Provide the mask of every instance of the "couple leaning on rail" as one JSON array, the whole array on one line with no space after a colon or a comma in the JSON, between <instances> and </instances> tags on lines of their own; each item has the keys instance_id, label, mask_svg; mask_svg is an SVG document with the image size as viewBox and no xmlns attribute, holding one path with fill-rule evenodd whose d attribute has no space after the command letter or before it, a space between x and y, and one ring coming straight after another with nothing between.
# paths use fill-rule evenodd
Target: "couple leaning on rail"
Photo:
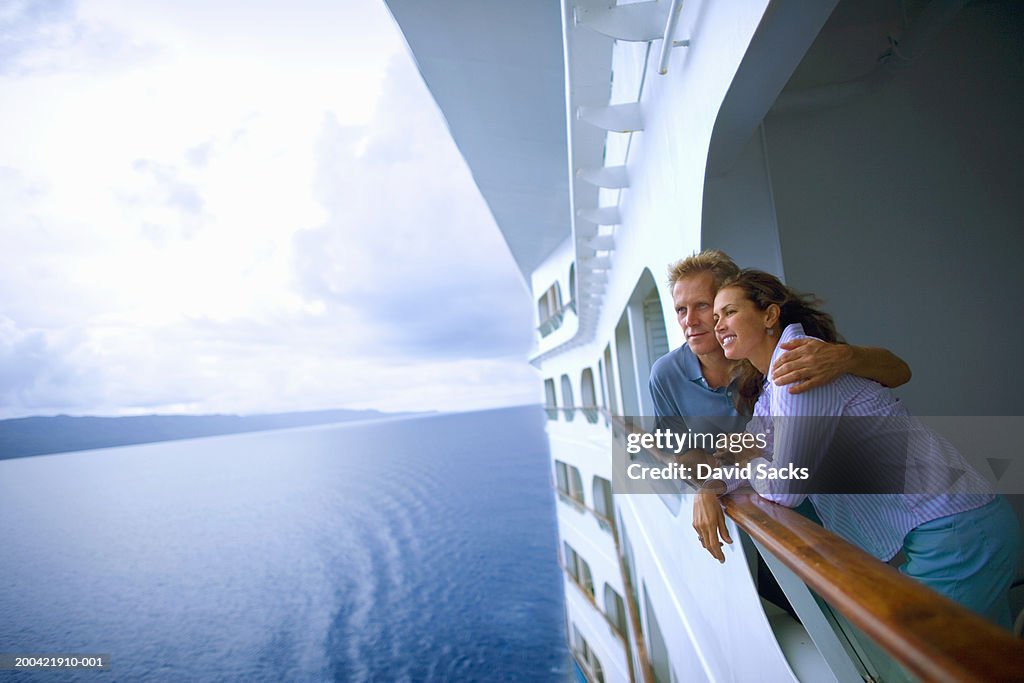
<instances>
[{"instance_id":1,"label":"couple leaning on rail","mask_svg":"<svg viewBox=\"0 0 1024 683\"><path fill-rule=\"evenodd\" d=\"M825 527L887 563L902 550L906 559L900 571L1007 628L1011 627L1008 592L1017 567L1021 545L1019 524L1012 509L950 446L914 422L888 389L908 382L911 373L905 363L887 350L839 344L832 318L807 297L794 292L769 273L741 269L723 252L709 249L670 266L669 279L673 304L687 343L655 362L649 383L658 418L693 420L752 417L746 429L771 434L768 449L746 454L740 464L755 463L781 468L793 463L810 464L818 471L833 470L832 484L792 485L750 481L761 496L792 508L809 499ZM700 542L720 563L725 561L721 540L732 544L719 498L747 481L706 479L694 499L693 526ZM878 481L863 483L878 467L878 458L895 453L902 461L890 477L899 487L880 488ZM690 451L689 459L722 464L724 455ZM836 476L847 485L836 487Z\"/></svg>"}]
</instances>

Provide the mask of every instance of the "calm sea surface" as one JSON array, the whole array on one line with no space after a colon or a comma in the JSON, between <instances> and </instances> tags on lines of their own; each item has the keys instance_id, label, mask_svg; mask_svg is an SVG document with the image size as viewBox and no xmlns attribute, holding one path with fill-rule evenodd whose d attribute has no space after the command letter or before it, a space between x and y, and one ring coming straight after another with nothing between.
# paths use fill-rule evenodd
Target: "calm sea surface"
<instances>
[{"instance_id":1,"label":"calm sea surface","mask_svg":"<svg viewBox=\"0 0 1024 683\"><path fill-rule=\"evenodd\" d=\"M110 653L110 672L0 673L0 680L492 681L564 681L569 669L543 413L539 407L258 433L0 461L0 653Z\"/></svg>"}]
</instances>

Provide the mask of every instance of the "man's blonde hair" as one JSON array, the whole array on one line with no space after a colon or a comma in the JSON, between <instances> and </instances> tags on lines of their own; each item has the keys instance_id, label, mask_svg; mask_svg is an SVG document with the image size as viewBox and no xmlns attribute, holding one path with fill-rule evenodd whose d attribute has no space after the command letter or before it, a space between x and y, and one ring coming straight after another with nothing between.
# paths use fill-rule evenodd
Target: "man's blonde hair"
<instances>
[{"instance_id":1,"label":"man's blonde hair","mask_svg":"<svg viewBox=\"0 0 1024 683\"><path fill-rule=\"evenodd\" d=\"M712 273L716 291L724 281L739 274L740 270L730 257L720 250L714 249L708 249L691 255L669 266L668 271L668 285L670 289L681 279L704 273Z\"/></svg>"}]
</instances>

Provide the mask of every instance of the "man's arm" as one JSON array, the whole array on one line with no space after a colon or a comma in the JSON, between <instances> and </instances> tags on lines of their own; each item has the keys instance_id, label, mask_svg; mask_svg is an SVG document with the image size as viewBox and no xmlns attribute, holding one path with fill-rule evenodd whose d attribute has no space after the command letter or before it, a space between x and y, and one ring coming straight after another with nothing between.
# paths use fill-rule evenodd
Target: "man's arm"
<instances>
[{"instance_id":1,"label":"man's arm","mask_svg":"<svg viewBox=\"0 0 1024 683\"><path fill-rule=\"evenodd\" d=\"M897 387L909 381L911 377L910 367L900 358L884 348L864 347L828 343L812 338L801 338L782 343L781 348L786 351L777 359L772 369L774 382L779 385L789 385L789 392L795 394L827 384L843 374L850 374L876 381L887 387Z\"/></svg>"}]
</instances>

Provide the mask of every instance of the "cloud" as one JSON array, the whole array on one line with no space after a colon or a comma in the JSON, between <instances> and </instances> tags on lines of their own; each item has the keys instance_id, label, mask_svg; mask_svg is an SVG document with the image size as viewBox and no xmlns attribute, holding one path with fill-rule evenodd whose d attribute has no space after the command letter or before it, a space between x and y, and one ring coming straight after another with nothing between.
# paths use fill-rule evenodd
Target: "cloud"
<instances>
[{"instance_id":1,"label":"cloud","mask_svg":"<svg viewBox=\"0 0 1024 683\"><path fill-rule=\"evenodd\" d=\"M176 169L172 166L145 159L138 159L133 164L133 169L151 180L153 188L152 197L166 206L191 215L199 215L203 209L203 201L200 195L198 188L193 185L180 180Z\"/></svg>"},{"instance_id":2,"label":"cloud","mask_svg":"<svg viewBox=\"0 0 1024 683\"><path fill-rule=\"evenodd\" d=\"M0 74L22 76L72 71L83 71L101 68L111 64L143 59L155 53L155 47L133 43L122 33L109 26L82 21L79 17L77 4L71 0L12 0L0 7Z\"/></svg>"},{"instance_id":3,"label":"cloud","mask_svg":"<svg viewBox=\"0 0 1024 683\"><path fill-rule=\"evenodd\" d=\"M136 159L132 165L138 181L132 190L122 190L115 193L119 200L128 207L140 210L142 218L139 227L142 236L159 246L164 245L175 238L190 239L197 233L203 223L204 201L198 186L180 179L178 171L174 165L160 163L149 159Z\"/></svg>"},{"instance_id":4,"label":"cloud","mask_svg":"<svg viewBox=\"0 0 1024 683\"><path fill-rule=\"evenodd\" d=\"M185 156L187 161L193 166L203 168L208 164L213 147L213 142L209 141L191 148L187 150Z\"/></svg>"},{"instance_id":5,"label":"cloud","mask_svg":"<svg viewBox=\"0 0 1024 683\"><path fill-rule=\"evenodd\" d=\"M39 330L20 329L11 318L0 316L0 415L10 416L43 412L55 412L68 407L79 405L82 400L95 400L98 387L97 378L73 360L77 343L73 333L61 335Z\"/></svg>"},{"instance_id":6,"label":"cloud","mask_svg":"<svg viewBox=\"0 0 1024 683\"><path fill-rule=\"evenodd\" d=\"M297 278L303 295L324 302L331 310L340 306L353 307L366 332L365 352L432 358L492 358L526 354L531 345L531 313L526 288L435 107L422 105L430 98L411 65L396 59L391 65L376 117L369 127L345 127L327 115L320 134L317 193L329 216L324 225L298 233L295 240Z\"/></svg>"},{"instance_id":7,"label":"cloud","mask_svg":"<svg viewBox=\"0 0 1024 683\"><path fill-rule=\"evenodd\" d=\"M31 179L17 169L9 166L0 165L0 205L5 206L15 203L28 202L39 199L45 194L46 188L44 184Z\"/></svg>"},{"instance_id":8,"label":"cloud","mask_svg":"<svg viewBox=\"0 0 1024 683\"><path fill-rule=\"evenodd\" d=\"M34 413L257 412L369 406L385 410L468 409L537 401L538 381L525 358L531 343L531 310L526 288L432 101L404 51L384 69L399 43L385 9L377 3L316 3L283 13L293 31L281 32L274 2L244 16L244 31L221 3L23 3L0 6L0 104L9 127L8 142L0 152L0 273L0 418ZM143 41L165 46L153 60L110 62ZM321 8L332 20L311 20ZM339 25L353 41L337 39Z\"/></svg>"},{"instance_id":9,"label":"cloud","mask_svg":"<svg viewBox=\"0 0 1024 683\"><path fill-rule=\"evenodd\" d=\"M75 16L74 3L69 0L60 1L34 0L12 0L0 8L0 69L7 71L9 66L16 64L28 54L42 45L53 40L51 35L62 27L73 23Z\"/></svg>"},{"instance_id":10,"label":"cloud","mask_svg":"<svg viewBox=\"0 0 1024 683\"><path fill-rule=\"evenodd\" d=\"M76 287L69 263L80 261L81 249L87 249L95 239L78 225L60 225L48 212L53 202L52 189L47 181L9 167L0 166L0 238L4 247L0 250L0 299L3 303L3 315L23 329L55 329L103 306L99 296L85 287Z\"/></svg>"},{"instance_id":11,"label":"cloud","mask_svg":"<svg viewBox=\"0 0 1024 683\"><path fill-rule=\"evenodd\" d=\"M344 325L326 318L322 325L230 325L203 320L142 330L118 324L94 325L83 331L63 332L18 329L9 319L0 318L0 419L33 414L82 413L115 415L159 413L251 413L344 407L392 410L472 409L539 401L539 386L533 370L520 356L485 358L424 358L392 356L388 362L370 362L365 355L345 352Z\"/></svg>"}]
</instances>

